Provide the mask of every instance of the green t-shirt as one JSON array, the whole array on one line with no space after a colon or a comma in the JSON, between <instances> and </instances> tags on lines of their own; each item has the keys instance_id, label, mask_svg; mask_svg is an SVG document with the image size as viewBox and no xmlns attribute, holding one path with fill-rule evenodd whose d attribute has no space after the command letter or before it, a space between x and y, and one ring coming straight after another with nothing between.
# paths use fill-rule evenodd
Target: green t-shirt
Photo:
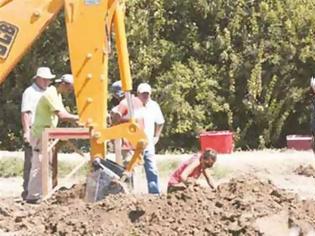
<instances>
[{"instance_id":1,"label":"green t-shirt","mask_svg":"<svg viewBox=\"0 0 315 236\"><path fill-rule=\"evenodd\" d=\"M38 103L36 109L34 123L32 127L32 135L37 138L41 137L42 133L43 132L45 128L52 128L57 127L58 121L58 117L55 112L57 111L61 111L65 110L62 100L61 94L58 93L56 88L53 86L51 86L47 88L47 89L43 94Z\"/></svg>"}]
</instances>

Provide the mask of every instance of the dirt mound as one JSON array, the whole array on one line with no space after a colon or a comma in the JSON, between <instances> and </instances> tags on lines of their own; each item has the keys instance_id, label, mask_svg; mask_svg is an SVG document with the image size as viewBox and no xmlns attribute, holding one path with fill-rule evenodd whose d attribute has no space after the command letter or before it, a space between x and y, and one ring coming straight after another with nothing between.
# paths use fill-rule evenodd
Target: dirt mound
<instances>
[{"instance_id":1,"label":"dirt mound","mask_svg":"<svg viewBox=\"0 0 315 236\"><path fill-rule=\"evenodd\" d=\"M36 206L13 204L3 201L4 206L0 205L0 232L17 232L21 235L146 235L240 235L288 235L290 228L299 231L300 235L304 235L315 226L315 201L299 201L296 195L279 190L271 182L263 182L256 178L247 176L237 179L233 179L228 183L220 185L216 192L197 186L193 186L182 192L177 192L166 196L130 195L112 195L97 203L89 204L81 200L82 188L76 187L70 190L59 192L46 203Z\"/></svg>"},{"instance_id":2,"label":"dirt mound","mask_svg":"<svg viewBox=\"0 0 315 236\"><path fill-rule=\"evenodd\" d=\"M314 177L315 179L315 170L313 166L309 165L305 166L301 165L296 169L295 169L294 173L298 174L296 175L301 175L309 177Z\"/></svg>"}]
</instances>

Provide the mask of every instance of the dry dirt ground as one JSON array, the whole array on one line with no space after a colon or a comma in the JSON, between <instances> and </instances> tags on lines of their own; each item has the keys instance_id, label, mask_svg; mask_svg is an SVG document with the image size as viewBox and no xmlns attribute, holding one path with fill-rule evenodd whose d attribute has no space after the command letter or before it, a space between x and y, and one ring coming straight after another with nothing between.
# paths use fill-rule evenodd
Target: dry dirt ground
<instances>
[{"instance_id":1,"label":"dry dirt ground","mask_svg":"<svg viewBox=\"0 0 315 236\"><path fill-rule=\"evenodd\" d=\"M157 156L159 167L163 169L161 183L164 194L160 196L150 196L146 194L146 188L142 168L138 168L137 172L135 193L127 195L117 195L111 196L97 203L85 203L80 197L84 193L80 184L69 190L57 192L49 201L35 206L16 201L20 191L21 179L17 178L5 179L0 179L1 198L0 203L0 235L169 235L304 235L313 236L315 225L315 159L313 153L309 151L300 152L287 150L283 151L275 150L238 152L229 155L219 155L216 165L211 172L214 177L218 186L216 191L210 191L201 179L200 185L191 186L186 191L165 195L167 180L170 170L164 169L167 165L189 157L191 155L169 155ZM66 157L70 161L78 161L70 158Z\"/></svg>"}]
</instances>

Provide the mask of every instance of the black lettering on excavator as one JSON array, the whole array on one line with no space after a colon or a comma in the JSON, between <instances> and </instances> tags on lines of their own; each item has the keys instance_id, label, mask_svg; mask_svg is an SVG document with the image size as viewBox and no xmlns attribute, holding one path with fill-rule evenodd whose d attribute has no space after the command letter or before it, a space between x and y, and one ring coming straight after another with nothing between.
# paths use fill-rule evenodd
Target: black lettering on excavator
<instances>
[{"instance_id":1,"label":"black lettering on excavator","mask_svg":"<svg viewBox=\"0 0 315 236\"><path fill-rule=\"evenodd\" d=\"M5 59L7 58L11 48L13 44L18 32L18 28L15 26L6 22L0 21L0 57L1 59Z\"/></svg>"},{"instance_id":2,"label":"black lettering on excavator","mask_svg":"<svg viewBox=\"0 0 315 236\"><path fill-rule=\"evenodd\" d=\"M4 34L3 37L0 37L0 43L2 43L6 45L9 45L12 40L12 36L8 35L9 34Z\"/></svg>"},{"instance_id":3,"label":"black lettering on excavator","mask_svg":"<svg viewBox=\"0 0 315 236\"><path fill-rule=\"evenodd\" d=\"M13 35L15 33L15 29L14 27L7 24L8 23L1 22L0 29L1 32L7 33L11 35Z\"/></svg>"},{"instance_id":4,"label":"black lettering on excavator","mask_svg":"<svg viewBox=\"0 0 315 236\"><path fill-rule=\"evenodd\" d=\"M0 55L5 55L7 50L7 48L0 44Z\"/></svg>"}]
</instances>

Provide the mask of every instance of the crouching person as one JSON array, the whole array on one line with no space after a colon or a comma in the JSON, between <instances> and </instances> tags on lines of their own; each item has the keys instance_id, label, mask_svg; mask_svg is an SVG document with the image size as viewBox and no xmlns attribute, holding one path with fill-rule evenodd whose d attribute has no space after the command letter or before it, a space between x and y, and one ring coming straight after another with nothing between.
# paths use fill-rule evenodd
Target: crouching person
<instances>
[{"instance_id":1,"label":"crouching person","mask_svg":"<svg viewBox=\"0 0 315 236\"><path fill-rule=\"evenodd\" d=\"M208 184L211 189L215 189L214 185L213 185L212 181L205 170L212 167L216 161L217 153L212 149L207 149L200 154L195 154L194 156L180 164L178 168L173 172L168 183L167 193L170 193L175 191L187 189L188 185L193 183L199 178L201 174L203 174Z\"/></svg>"},{"instance_id":2,"label":"crouching person","mask_svg":"<svg viewBox=\"0 0 315 236\"><path fill-rule=\"evenodd\" d=\"M42 134L45 128L53 128L57 127L58 121L59 119L63 120L76 121L78 120L78 116L67 112L63 104L61 95L71 93L73 90L73 78L71 74L66 74L59 79L55 80L56 86L50 86L43 94L38 103L36 108L34 124L33 124L31 132L31 144L33 153L32 158L32 165L30 174L30 178L28 188L28 194L26 200L27 203L37 203L41 200L42 194L42 187L41 164L42 154L41 156L42 140Z\"/></svg>"}]
</instances>

